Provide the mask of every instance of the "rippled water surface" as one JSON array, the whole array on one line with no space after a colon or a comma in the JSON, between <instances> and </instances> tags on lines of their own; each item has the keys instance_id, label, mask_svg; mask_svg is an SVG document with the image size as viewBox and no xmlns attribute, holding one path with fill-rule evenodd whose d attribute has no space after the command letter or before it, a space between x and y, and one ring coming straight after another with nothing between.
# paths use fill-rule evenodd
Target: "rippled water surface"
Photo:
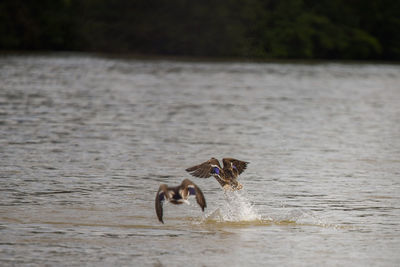
<instances>
[{"instance_id":1,"label":"rippled water surface","mask_svg":"<svg viewBox=\"0 0 400 267\"><path fill-rule=\"evenodd\" d=\"M400 258L400 66L393 65L321 63L317 64L206 62L119 58L72 54L38 55L2 55L0 62L0 265L43 265L210 266L399 266ZM184 169L213 157L232 157L249 161L249 166L239 179L245 189L234 193L224 193L215 179L192 178ZM178 185L184 178L189 178L203 189L208 206L203 214L193 198L190 205L164 205L164 225L158 222L154 209L155 194L160 184Z\"/></svg>"}]
</instances>

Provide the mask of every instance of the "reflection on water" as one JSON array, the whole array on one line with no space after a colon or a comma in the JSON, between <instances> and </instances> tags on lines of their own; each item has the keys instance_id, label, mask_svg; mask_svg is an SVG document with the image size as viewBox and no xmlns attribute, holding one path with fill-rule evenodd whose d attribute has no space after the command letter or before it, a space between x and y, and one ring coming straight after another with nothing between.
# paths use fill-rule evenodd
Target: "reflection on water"
<instances>
[{"instance_id":1,"label":"reflection on water","mask_svg":"<svg viewBox=\"0 0 400 267\"><path fill-rule=\"evenodd\" d=\"M0 65L0 264L5 265L151 265L182 266L190 263L195 266L248 265L373 265L394 266L399 263L400 235L400 107L399 66L364 64L307 64L192 62L111 58L83 55L45 55L1 56ZM243 191L224 194L215 179L191 178L202 188L209 206L203 214L193 199L190 205L164 205L165 225L159 223L154 212L154 197L160 183L178 184L189 175L183 170L195 163L211 158L233 157L251 162L248 168L239 178L244 187Z\"/></svg>"}]
</instances>

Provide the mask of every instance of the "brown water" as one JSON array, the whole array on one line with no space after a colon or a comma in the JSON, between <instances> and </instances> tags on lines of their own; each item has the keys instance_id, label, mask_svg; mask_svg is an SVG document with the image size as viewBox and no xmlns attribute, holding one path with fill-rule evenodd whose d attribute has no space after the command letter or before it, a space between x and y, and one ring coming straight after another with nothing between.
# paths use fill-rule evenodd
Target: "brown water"
<instances>
[{"instance_id":1,"label":"brown water","mask_svg":"<svg viewBox=\"0 0 400 267\"><path fill-rule=\"evenodd\" d=\"M44 54L0 56L0 265L31 265L79 266L83 265L168 266L399 266L400 260L400 65L344 64L330 63L308 64L189 62L148 59L111 58L81 54ZM215 179L190 178L202 188L209 205L203 214L193 199L190 205L165 205L164 225L158 222L154 209L154 197L160 183L176 185L189 176L184 169L212 157L233 157L251 162L239 180L245 188L238 193L224 194Z\"/></svg>"}]
</instances>

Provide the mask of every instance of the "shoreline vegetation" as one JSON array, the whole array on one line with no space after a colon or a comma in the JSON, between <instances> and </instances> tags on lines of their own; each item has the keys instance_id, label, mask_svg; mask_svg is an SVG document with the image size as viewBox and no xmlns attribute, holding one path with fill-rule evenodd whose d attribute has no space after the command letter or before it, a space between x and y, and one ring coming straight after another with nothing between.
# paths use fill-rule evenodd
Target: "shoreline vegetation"
<instances>
[{"instance_id":1,"label":"shoreline vegetation","mask_svg":"<svg viewBox=\"0 0 400 267\"><path fill-rule=\"evenodd\" d=\"M347 1L343 0L283 0L279 1L267 0L214 0L202 1L180 0L137 0L133 1L115 0L43 0L39 2L32 0L2 0L0 4L0 54L30 51L42 52L47 51L86 52L109 56L127 55L131 57L162 57L183 60L200 59L222 61L256 61L260 62L302 60L313 62L328 60L347 61L370 61L399 63L400 59L400 1L390 0Z\"/></svg>"}]
</instances>

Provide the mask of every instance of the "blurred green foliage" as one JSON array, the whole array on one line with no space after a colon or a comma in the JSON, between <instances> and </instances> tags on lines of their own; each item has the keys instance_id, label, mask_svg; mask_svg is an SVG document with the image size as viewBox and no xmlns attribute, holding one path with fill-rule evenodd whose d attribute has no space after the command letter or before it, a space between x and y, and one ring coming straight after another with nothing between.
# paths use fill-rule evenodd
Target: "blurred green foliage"
<instances>
[{"instance_id":1,"label":"blurred green foliage","mask_svg":"<svg viewBox=\"0 0 400 267\"><path fill-rule=\"evenodd\" d=\"M400 60L400 1L393 0L221 0L53 0L0 0L0 50L67 50L196 56L268 58L367 59Z\"/></svg>"}]
</instances>

